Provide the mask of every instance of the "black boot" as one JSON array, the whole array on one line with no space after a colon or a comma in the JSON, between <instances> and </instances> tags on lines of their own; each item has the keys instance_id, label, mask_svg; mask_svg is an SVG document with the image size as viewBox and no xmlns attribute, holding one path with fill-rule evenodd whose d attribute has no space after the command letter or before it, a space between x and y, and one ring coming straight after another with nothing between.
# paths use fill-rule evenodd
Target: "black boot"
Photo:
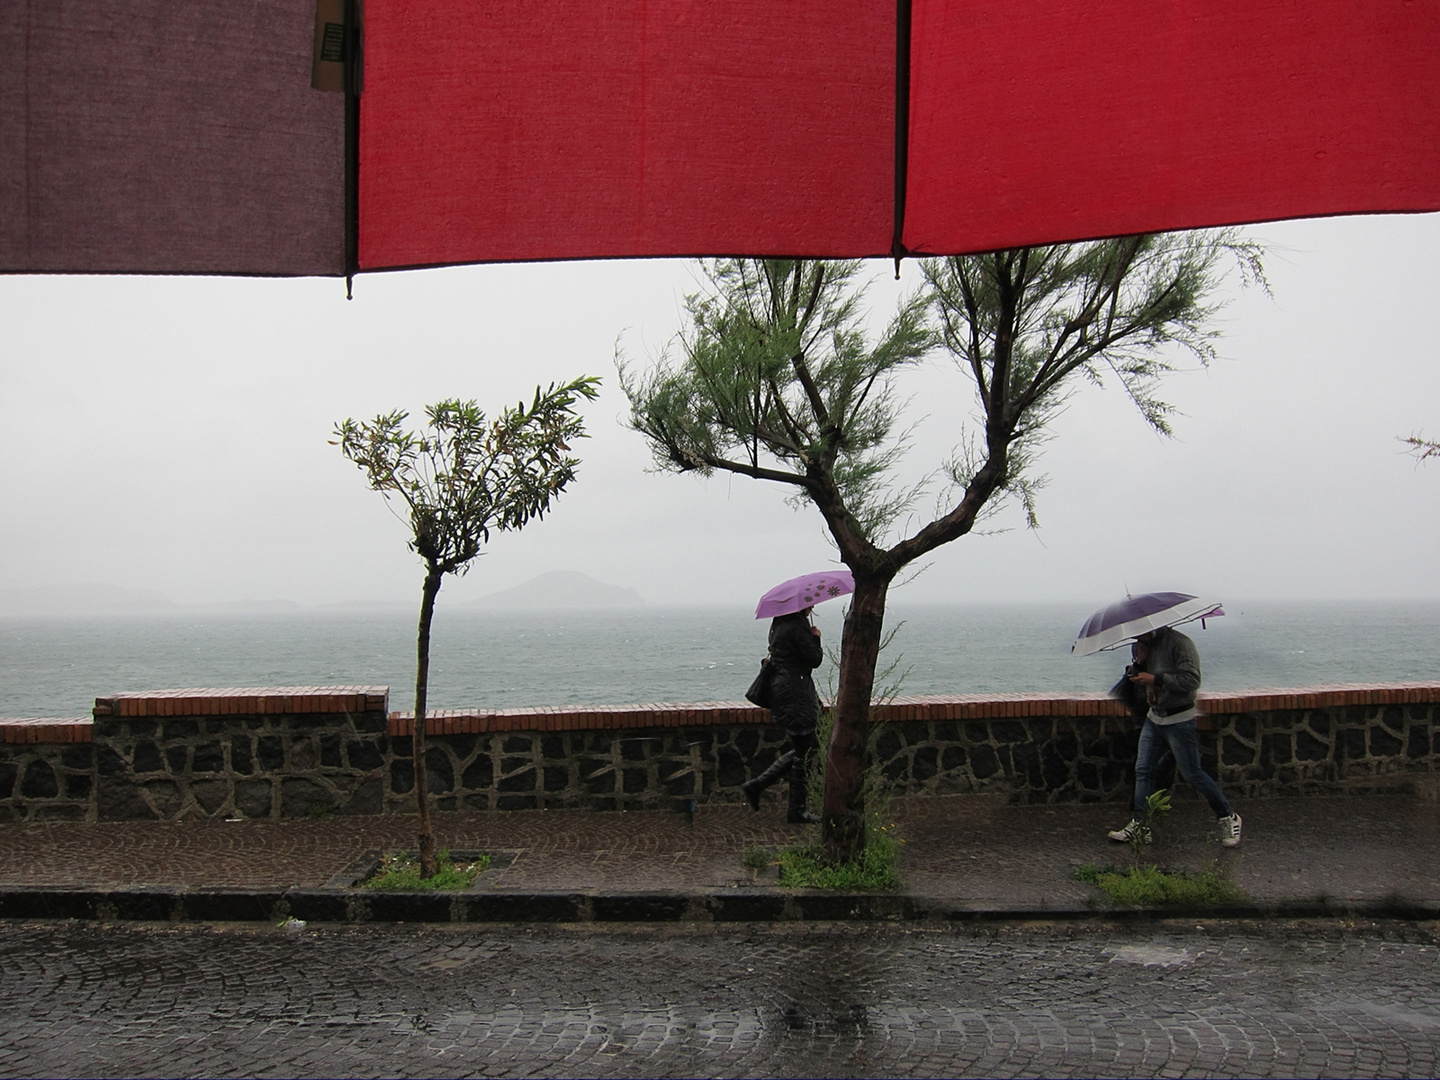
<instances>
[{"instance_id":1,"label":"black boot","mask_svg":"<svg viewBox=\"0 0 1440 1080\"><path fill-rule=\"evenodd\" d=\"M786 752L758 776L741 784L742 790L753 810L758 812L760 808L760 797L762 792L790 771L792 764L796 760L793 752Z\"/></svg>"},{"instance_id":2,"label":"black boot","mask_svg":"<svg viewBox=\"0 0 1440 1080\"><path fill-rule=\"evenodd\" d=\"M806 776L801 761L797 759L790 777L789 800L787 823L794 824L814 824L820 820L806 810L807 792Z\"/></svg>"}]
</instances>

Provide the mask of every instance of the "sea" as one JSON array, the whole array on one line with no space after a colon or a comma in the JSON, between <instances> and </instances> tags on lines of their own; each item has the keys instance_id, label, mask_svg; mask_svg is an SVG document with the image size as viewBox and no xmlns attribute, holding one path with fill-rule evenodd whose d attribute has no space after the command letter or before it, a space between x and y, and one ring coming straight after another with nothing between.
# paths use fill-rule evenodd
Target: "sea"
<instances>
[{"instance_id":1,"label":"sea","mask_svg":"<svg viewBox=\"0 0 1440 1080\"><path fill-rule=\"evenodd\" d=\"M388 685L392 710L413 707L416 612L395 608L363 610L0 618L0 717L86 716L99 695L184 687ZM502 611L447 609L441 604L433 624L429 698L431 708L495 708L740 700L764 653L767 624L743 609L642 607L598 610ZM1440 601L1418 602L1262 602L1225 605L1226 615L1184 628L1200 648L1206 691L1348 683L1440 682ZM891 606L886 618L893 635L881 658L881 686L905 694L1104 691L1118 678L1128 658L1128 649L1076 658L1069 649L1090 609L1082 605ZM822 693L833 689L843 607L835 602L815 612L830 658L816 674Z\"/></svg>"}]
</instances>

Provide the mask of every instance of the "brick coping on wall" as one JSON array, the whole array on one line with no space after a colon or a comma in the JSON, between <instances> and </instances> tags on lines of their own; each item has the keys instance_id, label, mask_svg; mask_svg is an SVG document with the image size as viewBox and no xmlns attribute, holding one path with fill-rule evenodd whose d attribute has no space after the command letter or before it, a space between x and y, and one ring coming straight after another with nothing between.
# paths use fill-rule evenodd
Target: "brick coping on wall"
<instances>
[{"instance_id":1,"label":"brick coping on wall","mask_svg":"<svg viewBox=\"0 0 1440 1080\"><path fill-rule=\"evenodd\" d=\"M429 712L429 732L441 735L528 731L567 731L686 727L769 722L768 712L742 702L660 703L608 706L436 711ZM308 687L190 688L97 697L93 716L111 718L339 713L386 711L389 688L371 686L312 686ZM1121 705L1101 693L1063 695L1033 694L903 696L871 710L877 722L1040 718L1111 718L1125 715ZM1297 689L1263 689L1199 696L1202 713L1212 715L1336 707L1440 703L1440 684L1402 683L1321 686ZM90 743L93 720L89 717L0 719L0 743ZM389 712L389 734L403 737L413 732L413 712Z\"/></svg>"}]
</instances>

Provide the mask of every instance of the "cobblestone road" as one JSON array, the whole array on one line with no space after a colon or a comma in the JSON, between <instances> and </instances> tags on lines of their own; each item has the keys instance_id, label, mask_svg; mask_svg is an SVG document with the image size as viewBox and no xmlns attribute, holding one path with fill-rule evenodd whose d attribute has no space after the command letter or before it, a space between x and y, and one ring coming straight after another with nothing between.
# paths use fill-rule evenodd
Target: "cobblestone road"
<instances>
[{"instance_id":1,"label":"cobblestone road","mask_svg":"<svg viewBox=\"0 0 1440 1080\"><path fill-rule=\"evenodd\" d=\"M295 932L270 927L0 923L0 1075L523 1076L1435 1076L1440 1070L1440 925L1309 923L1008 924L975 928L844 926L326 927Z\"/></svg>"}]
</instances>

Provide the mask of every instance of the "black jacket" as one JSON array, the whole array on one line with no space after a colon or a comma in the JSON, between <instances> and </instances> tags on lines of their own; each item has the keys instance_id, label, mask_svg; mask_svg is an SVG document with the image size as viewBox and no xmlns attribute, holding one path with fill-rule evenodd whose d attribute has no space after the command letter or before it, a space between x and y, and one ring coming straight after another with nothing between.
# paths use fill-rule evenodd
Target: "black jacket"
<instances>
[{"instance_id":1,"label":"black jacket","mask_svg":"<svg viewBox=\"0 0 1440 1080\"><path fill-rule=\"evenodd\" d=\"M821 664L824 656L820 638L812 632L807 618L802 612L773 618L769 634L769 653L772 672L770 680L772 717L792 734L805 734L815 731L820 701L810 673Z\"/></svg>"}]
</instances>

